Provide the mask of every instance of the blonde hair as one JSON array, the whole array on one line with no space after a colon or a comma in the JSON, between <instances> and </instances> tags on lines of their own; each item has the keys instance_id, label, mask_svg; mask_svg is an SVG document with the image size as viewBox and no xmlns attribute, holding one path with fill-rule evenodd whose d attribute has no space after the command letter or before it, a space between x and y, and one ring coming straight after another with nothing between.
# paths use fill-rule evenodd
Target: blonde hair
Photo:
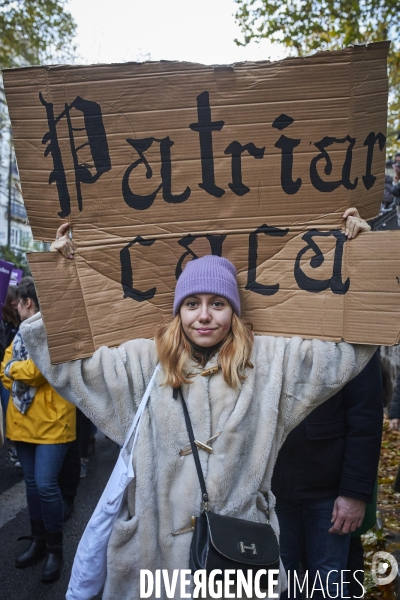
<instances>
[{"instance_id":1,"label":"blonde hair","mask_svg":"<svg viewBox=\"0 0 400 600\"><path fill-rule=\"evenodd\" d=\"M180 314L178 314L171 323L161 326L155 337L155 341L159 360L166 374L164 384L176 388L183 384L191 383L188 373L183 372L189 358L193 358L193 351L190 343L183 330ZM234 312L232 318L231 329L224 341L219 351L218 362L223 374L224 381L232 388L238 388L245 378L245 368L253 366L249 360L253 344L254 336L249 328Z\"/></svg>"}]
</instances>

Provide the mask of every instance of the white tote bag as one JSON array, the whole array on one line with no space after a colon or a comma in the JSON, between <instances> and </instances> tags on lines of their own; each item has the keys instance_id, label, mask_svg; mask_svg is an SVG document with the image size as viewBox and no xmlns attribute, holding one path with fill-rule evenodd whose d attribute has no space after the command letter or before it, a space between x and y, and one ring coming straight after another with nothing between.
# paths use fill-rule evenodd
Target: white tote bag
<instances>
[{"instance_id":1,"label":"white tote bag","mask_svg":"<svg viewBox=\"0 0 400 600\"><path fill-rule=\"evenodd\" d=\"M148 400L159 366L157 365L144 395L110 478L93 514L86 527L76 552L69 584L65 600L89 600L101 591L105 583L107 571L107 547L114 523L120 512L128 484L132 481L134 474L132 463L132 457L139 430L140 421ZM127 452L127 446L134 432L135 433L131 451Z\"/></svg>"}]
</instances>

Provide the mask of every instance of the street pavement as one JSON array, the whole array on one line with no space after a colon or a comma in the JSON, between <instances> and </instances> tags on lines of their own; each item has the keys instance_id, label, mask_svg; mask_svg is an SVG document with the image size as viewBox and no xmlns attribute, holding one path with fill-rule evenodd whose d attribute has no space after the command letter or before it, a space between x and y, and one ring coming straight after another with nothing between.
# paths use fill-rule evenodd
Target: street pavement
<instances>
[{"instance_id":1,"label":"street pavement","mask_svg":"<svg viewBox=\"0 0 400 600\"><path fill-rule=\"evenodd\" d=\"M25 490L21 469L16 468L6 456L6 444L0 451L0 600L64 600L75 552L81 536L112 471L118 455L118 446L98 432L95 454L89 459L87 477L81 479L75 503L75 513L65 524L64 535L64 568L60 579L56 582L45 584L40 581L43 561L24 569L17 569L14 565L15 556L22 551L29 542L25 541L17 541L17 537L30 534L29 516L26 503ZM100 593L98 599L102 598Z\"/></svg>"}]
</instances>

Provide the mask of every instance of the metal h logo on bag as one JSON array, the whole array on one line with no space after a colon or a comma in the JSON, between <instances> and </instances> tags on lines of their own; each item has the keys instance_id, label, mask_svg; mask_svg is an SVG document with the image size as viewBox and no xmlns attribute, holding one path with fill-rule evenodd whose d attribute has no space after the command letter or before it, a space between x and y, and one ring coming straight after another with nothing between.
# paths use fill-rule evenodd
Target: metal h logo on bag
<instances>
[{"instance_id":1,"label":"metal h logo on bag","mask_svg":"<svg viewBox=\"0 0 400 600\"><path fill-rule=\"evenodd\" d=\"M257 555L257 551L256 546L253 542L249 545L245 545L245 544L249 544L249 542L241 542L243 541L239 542L239 549L241 553L251 557Z\"/></svg>"}]
</instances>

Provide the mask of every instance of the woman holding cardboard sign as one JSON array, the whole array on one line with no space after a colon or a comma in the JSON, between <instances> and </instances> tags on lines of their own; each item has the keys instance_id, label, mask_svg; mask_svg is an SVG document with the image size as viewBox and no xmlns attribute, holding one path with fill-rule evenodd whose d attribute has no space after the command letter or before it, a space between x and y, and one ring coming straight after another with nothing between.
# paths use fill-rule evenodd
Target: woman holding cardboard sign
<instances>
[{"instance_id":1,"label":"woman holding cardboard sign","mask_svg":"<svg viewBox=\"0 0 400 600\"><path fill-rule=\"evenodd\" d=\"M270 597L284 586L285 574L281 567L278 589L271 587L274 579L262 580L263 573L272 572L280 564L276 536L278 529L270 483L276 456L288 432L318 405L332 395L365 366L374 351L373 347L301 339L254 336L240 317L240 302L235 268L227 259L216 256L205 256L188 263L176 285L172 322L158 330L154 340L133 340L113 349L101 347L92 357L58 365L51 365L42 318L37 315L23 324L23 335L31 356L56 390L79 407L109 437L122 445L137 412L141 415L140 429L130 466L131 480L120 510L115 510L119 490L108 486L103 514L105 521L114 509L116 516L108 542L106 575L103 599L128 600L141 597L185 597L185 573L174 579L175 570L196 569L232 569L235 564L250 569L248 585L268 587ZM67 599L87 600L97 593L96 581L90 581L75 564ZM73 247L67 235L68 224L59 227L53 248L68 258L73 258ZM369 226L350 208L345 214L347 235L350 239ZM80 563L87 561L86 573L96 572L98 565L94 539L85 540L86 554L80 554ZM202 585L201 572L195 571L194 586ZM168 585L173 587L167 596Z\"/></svg>"}]
</instances>

